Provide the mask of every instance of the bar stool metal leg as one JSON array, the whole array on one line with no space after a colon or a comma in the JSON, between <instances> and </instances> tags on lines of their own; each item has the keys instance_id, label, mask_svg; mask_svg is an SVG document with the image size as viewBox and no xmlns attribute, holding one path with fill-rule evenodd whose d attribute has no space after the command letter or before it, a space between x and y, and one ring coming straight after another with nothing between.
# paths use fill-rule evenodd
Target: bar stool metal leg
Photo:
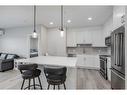
<instances>
[{"instance_id":1,"label":"bar stool metal leg","mask_svg":"<svg viewBox=\"0 0 127 95\"><path fill-rule=\"evenodd\" d=\"M41 80L40 82L40 77L38 77L39 82L40 86L41 90L42 89Z\"/></svg>"},{"instance_id":2,"label":"bar stool metal leg","mask_svg":"<svg viewBox=\"0 0 127 95\"><path fill-rule=\"evenodd\" d=\"M33 83L34 89L36 89L35 86L35 78L33 78Z\"/></svg>"},{"instance_id":3,"label":"bar stool metal leg","mask_svg":"<svg viewBox=\"0 0 127 95\"><path fill-rule=\"evenodd\" d=\"M53 87L54 91L55 89L55 84Z\"/></svg>"},{"instance_id":4,"label":"bar stool metal leg","mask_svg":"<svg viewBox=\"0 0 127 95\"><path fill-rule=\"evenodd\" d=\"M25 79L23 79L23 84L22 82L21 90L22 90L24 85Z\"/></svg>"},{"instance_id":5,"label":"bar stool metal leg","mask_svg":"<svg viewBox=\"0 0 127 95\"><path fill-rule=\"evenodd\" d=\"M64 82L63 86L64 84L64 89L66 89L66 86Z\"/></svg>"},{"instance_id":6,"label":"bar stool metal leg","mask_svg":"<svg viewBox=\"0 0 127 95\"><path fill-rule=\"evenodd\" d=\"M31 79L29 79L29 84L28 89L30 89L30 83Z\"/></svg>"},{"instance_id":7,"label":"bar stool metal leg","mask_svg":"<svg viewBox=\"0 0 127 95\"><path fill-rule=\"evenodd\" d=\"M49 91L50 84L48 84L48 88L47 88Z\"/></svg>"},{"instance_id":8,"label":"bar stool metal leg","mask_svg":"<svg viewBox=\"0 0 127 95\"><path fill-rule=\"evenodd\" d=\"M58 89L60 89L60 86L58 84Z\"/></svg>"}]
</instances>

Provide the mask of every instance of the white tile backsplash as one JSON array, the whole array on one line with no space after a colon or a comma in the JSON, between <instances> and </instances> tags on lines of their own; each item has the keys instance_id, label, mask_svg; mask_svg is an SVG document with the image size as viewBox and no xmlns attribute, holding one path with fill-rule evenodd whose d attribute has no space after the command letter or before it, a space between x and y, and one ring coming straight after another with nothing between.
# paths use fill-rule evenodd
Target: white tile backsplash
<instances>
[{"instance_id":1,"label":"white tile backsplash","mask_svg":"<svg viewBox=\"0 0 127 95\"><path fill-rule=\"evenodd\" d=\"M79 48L67 48L67 52L71 54L96 54L94 55L99 54L105 54L110 55L111 53L111 48L110 47L106 48L108 47L86 47L82 48L78 47Z\"/></svg>"}]
</instances>

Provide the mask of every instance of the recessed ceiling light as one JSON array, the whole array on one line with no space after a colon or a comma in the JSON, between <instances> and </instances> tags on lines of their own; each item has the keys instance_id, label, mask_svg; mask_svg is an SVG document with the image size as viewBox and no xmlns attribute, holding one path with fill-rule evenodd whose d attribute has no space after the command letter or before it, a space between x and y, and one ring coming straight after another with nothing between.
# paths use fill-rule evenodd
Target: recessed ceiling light
<instances>
[{"instance_id":1,"label":"recessed ceiling light","mask_svg":"<svg viewBox=\"0 0 127 95\"><path fill-rule=\"evenodd\" d=\"M48 24L52 25L55 23L51 22Z\"/></svg>"},{"instance_id":2,"label":"recessed ceiling light","mask_svg":"<svg viewBox=\"0 0 127 95\"><path fill-rule=\"evenodd\" d=\"M92 20L92 17L89 17L88 20Z\"/></svg>"},{"instance_id":3,"label":"recessed ceiling light","mask_svg":"<svg viewBox=\"0 0 127 95\"><path fill-rule=\"evenodd\" d=\"M67 20L68 23L71 23L71 20Z\"/></svg>"}]
</instances>

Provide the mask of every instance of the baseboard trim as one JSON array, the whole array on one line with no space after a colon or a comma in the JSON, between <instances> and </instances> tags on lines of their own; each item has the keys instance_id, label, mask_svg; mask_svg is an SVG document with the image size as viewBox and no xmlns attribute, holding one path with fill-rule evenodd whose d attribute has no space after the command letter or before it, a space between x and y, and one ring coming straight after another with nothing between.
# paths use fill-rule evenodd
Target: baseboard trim
<instances>
[{"instance_id":1,"label":"baseboard trim","mask_svg":"<svg viewBox=\"0 0 127 95\"><path fill-rule=\"evenodd\" d=\"M83 66L79 66L76 68L83 69L90 69L94 70L92 69L96 70L100 70L100 68L96 67L87 67Z\"/></svg>"}]
</instances>

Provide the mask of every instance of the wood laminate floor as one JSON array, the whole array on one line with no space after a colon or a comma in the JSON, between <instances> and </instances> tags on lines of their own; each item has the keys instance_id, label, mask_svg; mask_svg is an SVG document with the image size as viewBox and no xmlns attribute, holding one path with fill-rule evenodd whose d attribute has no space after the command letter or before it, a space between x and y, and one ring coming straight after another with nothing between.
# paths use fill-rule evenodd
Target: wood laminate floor
<instances>
[{"instance_id":1,"label":"wood laminate floor","mask_svg":"<svg viewBox=\"0 0 127 95\"><path fill-rule=\"evenodd\" d=\"M98 70L94 70L82 69L78 69L77 74L77 89L111 89L111 87L110 82L104 79L100 74Z\"/></svg>"},{"instance_id":2,"label":"wood laminate floor","mask_svg":"<svg viewBox=\"0 0 127 95\"><path fill-rule=\"evenodd\" d=\"M83 90L88 89L110 89L110 83L104 79L103 78L100 74L99 71L95 70L79 69L77 71L77 89L83 89L81 90L85 89ZM17 70L9 70L11 71L1 72L0 73L0 89L14 89L12 90L20 89L21 83L22 83L22 79L19 71ZM44 82L42 78L44 77L41 77L42 82L42 86Z\"/></svg>"}]
</instances>

